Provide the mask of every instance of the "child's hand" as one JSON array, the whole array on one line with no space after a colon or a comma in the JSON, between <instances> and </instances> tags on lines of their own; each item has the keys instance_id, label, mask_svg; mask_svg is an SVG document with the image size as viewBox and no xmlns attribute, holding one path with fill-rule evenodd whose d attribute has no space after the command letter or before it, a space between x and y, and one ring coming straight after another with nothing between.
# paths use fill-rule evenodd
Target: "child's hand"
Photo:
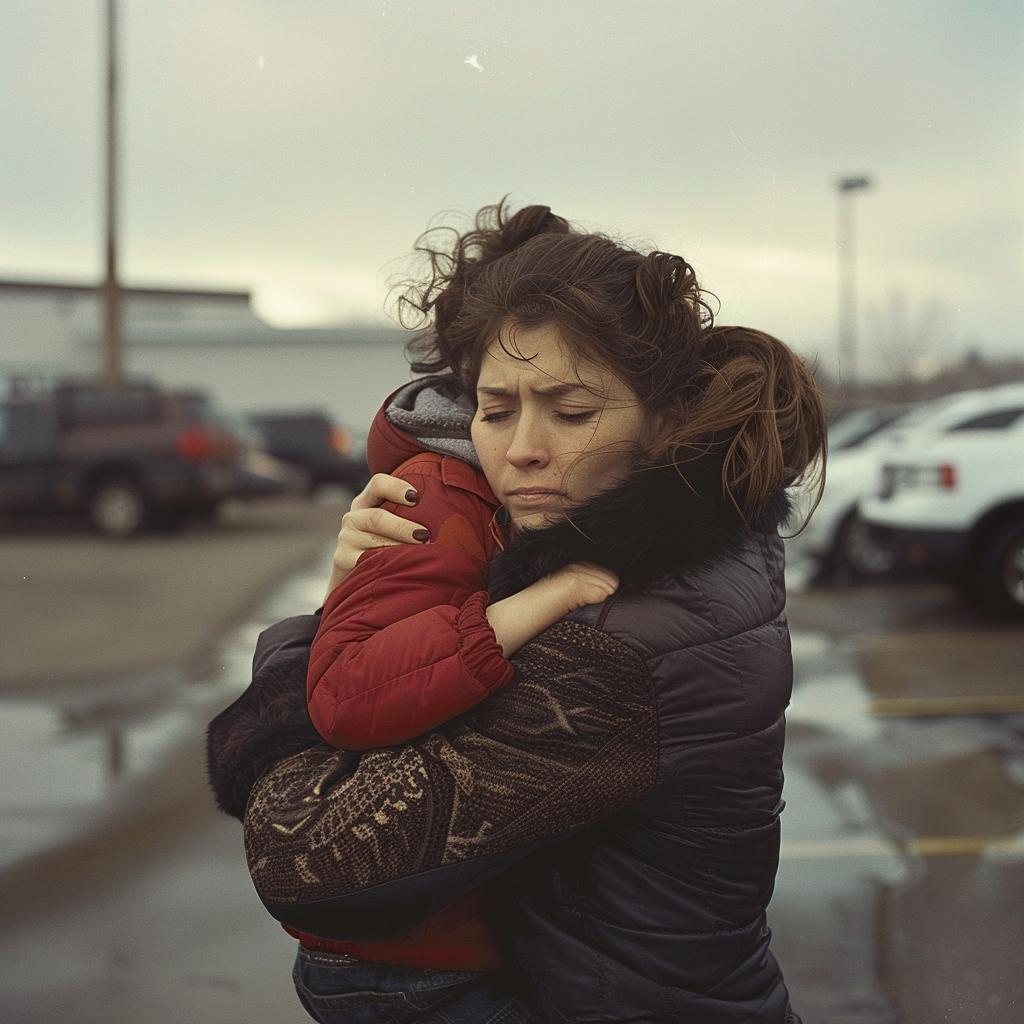
<instances>
[{"instance_id":1,"label":"child's hand","mask_svg":"<svg viewBox=\"0 0 1024 1024\"><path fill-rule=\"evenodd\" d=\"M569 565L537 581L516 594L490 605L486 614L506 657L570 612L589 604L601 603L618 589L619 580L612 572L589 563L580 562Z\"/></svg>"},{"instance_id":2,"label":"child's hand","mask_svg":"<svg viewBox=\"0 0 1024 1024\"><path fill-rule=\"evenodd\" d=\"M577 562L569 565L552 574L551 580L559 585L563 590L567 603L566 613L587 605L600 603L615 593L619 586L618 576L608 570L588 562Z\"/></svg>"}]
</instances>

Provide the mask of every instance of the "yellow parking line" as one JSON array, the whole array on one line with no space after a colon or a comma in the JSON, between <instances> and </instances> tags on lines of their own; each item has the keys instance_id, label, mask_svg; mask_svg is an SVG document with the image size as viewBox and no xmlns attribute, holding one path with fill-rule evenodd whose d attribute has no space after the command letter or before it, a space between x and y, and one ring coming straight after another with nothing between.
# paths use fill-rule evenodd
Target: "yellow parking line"
<instances>
[{"instance_id":1,"label":"yellow parking line","mask_svg":"<svg viewBox=\"0 0 1024 1024\"><path fill-rule=\"evenodd\" d=\"M870 713L877 716L928 716L1024 713L1024 695L1007 695L1001 696L912 697L873 698L870 703Z\"/></svg>"},{"instance_id":2,"label":"yellow parking line","mask_svg":"<svg viewBox=\"0 0 1024 1024\"><path fill-rule=\"evenodd\" d=\"M875 838L854 838L825 841L782 841L780 854L783 859L820 859L883 856L918 856L925 857L959 855L980 855L986 853L1007 853L1024 854L1024 837L991 837L949 836L921 838L900 842Z\"/></svg>"},{"instance_id":3,"label":"yellow parking line","mask_svg":"<svg viewBox=\"0 0 1024 1024\"><path fill-rule=\"evenodd\" d=\"M916 653L930 651L937 651L986 649L1019 645L1024 647L1024 638L1018 630L1009 630L997 632L898 634L863 637L853 639L853 648L860 653Z\"/></svg>"}]
</instances>

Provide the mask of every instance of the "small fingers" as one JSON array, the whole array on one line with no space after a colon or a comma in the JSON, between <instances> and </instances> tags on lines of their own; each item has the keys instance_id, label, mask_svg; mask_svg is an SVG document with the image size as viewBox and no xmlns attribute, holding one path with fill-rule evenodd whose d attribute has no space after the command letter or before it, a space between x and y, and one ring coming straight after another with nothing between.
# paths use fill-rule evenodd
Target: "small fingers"
<instances>
[{"instance_id":1,"label":"small fingers","mask_svg":"<svg viewBox=\"0 0 1024 1024\"><path fill-rule=\"evenodd\" d=\"M405 481L383 473L377 473L372 477L362 492L353 499L351 506L352 511L371 509L386 501L413 507L419 501L419 496L415 488Z\"/></svg>"},{"instance_id":2,"label":"small fingers","mask_svg":"<svg viewBox=\"0 0 1024 1024\"><path fill-rule=\"evenodd\" d=\"M596 585L609 588L609 593L613 592L619 587L619 580L616 574L607 569L589 562L573 563L569 568L581 578Z\"/></svg>"}]
</instances>

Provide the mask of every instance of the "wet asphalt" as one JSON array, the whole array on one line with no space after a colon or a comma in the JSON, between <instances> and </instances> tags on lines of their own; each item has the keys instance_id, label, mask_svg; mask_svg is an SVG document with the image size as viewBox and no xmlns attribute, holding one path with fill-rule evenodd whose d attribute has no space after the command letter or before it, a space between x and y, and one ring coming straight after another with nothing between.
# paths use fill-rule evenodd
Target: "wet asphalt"
<instances>
[{"instance_id":1,"label":"wet asphalt","mask_svg":"<svg viewBox=\"0 0 1024 1024\"><path fill-rule=\"evenodd\" d=\"M953 590L937 583L809 591L789 598L796 678L788 729L782 861L770 914L775 948L799 1011L806 1022L936 1024L947 1021L1020 1022L1024 1014L1024 628L990 622L965 607Z\"/></svg>"},{"instance_id":2,"label":"wet asphalt","mask_svg":"<svg viewBox=\"0 0 1024 1024\"><path fill-rule=\"evenodd\" d=\"M805 1024L936 1024L948 1021L1020 1022L1024 1010L1024 627L989 622L968 609L942 584L922 583L791 592L789 607L797 679L789 719L782 859L770 915L775 951ZM0 1020L7 1022L297 1022L306 1020L288 979L295 945L261 909L246 874L239 825L214 811L202 773L201 735L204 723L245 686L254 637L264 623L316 606L326 568L307 562L220 639L204 670L195 662L147 669L130 685L92 677L76 688L64 682L11 691L0 709ZM257 532L235 557L254 557L260 546Z\"/></svg>"}]
</instances>

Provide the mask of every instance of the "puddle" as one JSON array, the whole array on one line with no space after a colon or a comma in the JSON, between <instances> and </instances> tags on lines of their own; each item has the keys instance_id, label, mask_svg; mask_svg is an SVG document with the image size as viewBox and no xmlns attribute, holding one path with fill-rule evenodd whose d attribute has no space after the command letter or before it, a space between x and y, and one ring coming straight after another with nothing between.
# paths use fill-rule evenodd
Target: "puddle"
<instances>
[{"instance_id":1,"label":"puddle","mask_svg":"<svg viewBox=\"0 0 1024 1024\"><path fill-rule=\"evenodd\" d=\"M49 703L25 697L0 700L0 871L39 851L71 839L161 771L184 744L202 736L208 719L249 684L253 649L259 632L275 621L319 607L333 552L333 542L323 558L312 568L290 577L248 621L235 628L222 642L217 656L218 670L211 679L195 679L173 669L153 672L141 677L86 687L80 691L65 688Z\"/></svg>"}]
</instances>

